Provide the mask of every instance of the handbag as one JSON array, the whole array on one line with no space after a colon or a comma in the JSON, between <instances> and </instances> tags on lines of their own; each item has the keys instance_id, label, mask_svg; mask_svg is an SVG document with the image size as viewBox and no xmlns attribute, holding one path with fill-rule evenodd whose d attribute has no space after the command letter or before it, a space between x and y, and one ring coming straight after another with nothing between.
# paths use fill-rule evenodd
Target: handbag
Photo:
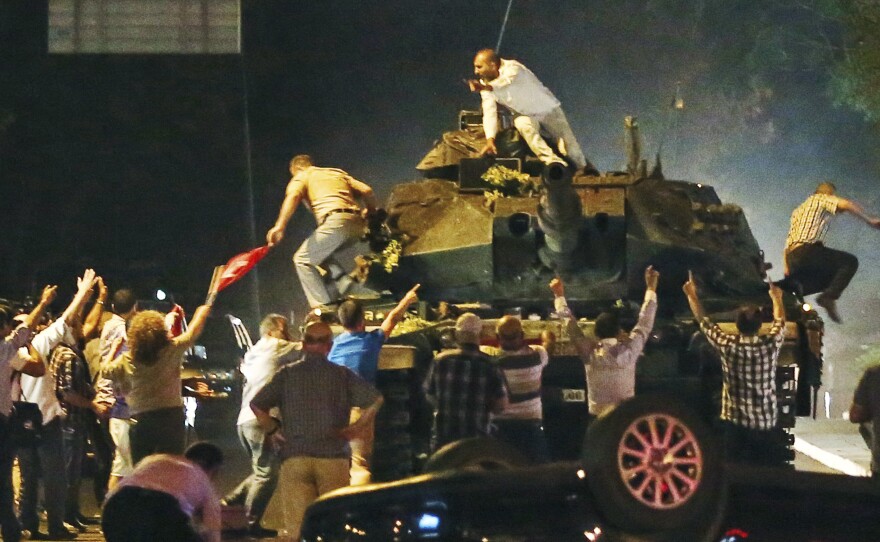
<instances>
[{"instance_id":1,"label":"handbag","mask_svg":"<svg viewBox=\"0 0 880 542\"><path fill-rule=\"evenodd\" d=\"M8 423L10 439L16 447L34 447L39 443L41 431L43 423L43 417L38 404L24 400L22 401L13 401L13 406L10 414Z\"/></svg>"}]
</instances>

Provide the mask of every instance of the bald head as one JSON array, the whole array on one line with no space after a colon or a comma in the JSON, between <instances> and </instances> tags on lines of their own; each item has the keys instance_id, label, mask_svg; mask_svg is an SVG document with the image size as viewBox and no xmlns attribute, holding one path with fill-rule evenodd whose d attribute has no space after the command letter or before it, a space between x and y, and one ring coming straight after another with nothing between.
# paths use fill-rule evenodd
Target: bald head
<instances>
[{"instance_id":1,"label":"bald head","mask_svg":"<svg viewBox=\"0 0 880 542\"><path fill-rule=\"evenodd\" d=\"M478 51L474 59L474 72L477 77L485 82L493 80L499 76L500 58L494 50L490 49L483 49Z\"/></svg>"},{"instance_id":2,"label":"bald head","mask_svg":"<svg viewBox=\"0 0 880 542\"><path fill-rule=\"evenodd\" d=\"M330 350L333 338L332 331L328 323L320 321L311 322L305 327L303 341L303 349L308 352L319 353L326 355Z\"/></svg>"}]
</instances>

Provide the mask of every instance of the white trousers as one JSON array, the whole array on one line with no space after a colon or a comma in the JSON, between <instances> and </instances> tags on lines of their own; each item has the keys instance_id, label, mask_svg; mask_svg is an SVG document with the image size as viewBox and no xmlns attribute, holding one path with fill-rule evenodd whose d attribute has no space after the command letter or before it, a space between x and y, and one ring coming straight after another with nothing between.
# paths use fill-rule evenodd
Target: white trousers
<instances>
[{"instance_id":1,"label":"white trousers","mask_svg":"<svg viewBox=\"0 0 880 542\"><path fill-rule=\"evenodd\" d=\"M561 139L564 143L564 147L567 155L575 164L579 168L583 168L587 163L584 155L561 107L558 107L540 118L521 115L514 118L514 125L536 156L545 164L557 162L564 162L547 144L541 136L542 127L556 142Z\"/></svg>"}]
</instances>

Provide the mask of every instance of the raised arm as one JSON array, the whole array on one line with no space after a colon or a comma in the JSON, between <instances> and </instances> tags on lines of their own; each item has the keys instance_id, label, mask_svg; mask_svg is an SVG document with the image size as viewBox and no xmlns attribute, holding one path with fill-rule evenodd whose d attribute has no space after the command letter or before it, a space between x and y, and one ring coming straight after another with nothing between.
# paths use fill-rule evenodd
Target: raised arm
<instances>
[{"instance_id":1,"label":"raised arm","mask_svg":"<svg viewBox=\"0 0 880 542\"><path fill-rule=\"evenodd\" d=\"M302 198L303 188L302 184L291 179L287 187L284 200L275 224L267 233L266 239L269 246L273 246L278 243L283 239L285 229L290 219L293 215Z\"/></svg>"},{"instance_id":2,"label":"raised arm","mask_svg":"<svg viewBox=\"0 0 880 542\"><path fill-rule=\"evenodd\" d=\"M28 329L33 329L36 322L42 317L46 310L54 300L57 295L57 286L53 285L52 286L46 285L42 292L40 301L34 309L25 317L24 324Z\"/></svg>"},{"instance_id":3,"label":"raised arm","mask_svg":"<svg viewBox=\"0 0 880 542\"><path fill-rule=\"evenodd\" d=\"M418 301L417 291L421 284L416 284L412 289L407 292L397 305L388 314L380 327L387 339L393 330L399 322L411 304Z\"/></svg>"},{"instance_id":4,"label":"raised arm","mask_svg":"<svg viewBox=\"0 0 880 542\"><path fill-rule=\"evenodd\" d=\"M574 316L567 304L564 293L564 284L561 278L557 277L549 282L549 287L555 298L554 304L557 314L565 320L566 328L571 339L580 357L585 363L589 361L590 355L595 348L596 342L585 335L578 325Z\"/></svg>"},{"instance_id":5,"label":"raised arm","mask_svg":"<svg viewBox=\"0 0 880 542\"><path fill-rule=\"evenodd\" d=\"M178 345L183 344L190 346L197 340L203 331L212 308L211 305L206 304L197 308L190 323L185 331L180 335L174 338L173 342Z\"/></svg>"},{"instance_id":6,"label":"raised arm","mask_svg":"<svg viewBox=\"0 0 880 542\"><path fill-rule=\"evenodd\" d=\"M86 269L81 277L77 278L77 292L70 304L65 310L61 317L68 326L73 324L79 318L81 318L83 307L92 294L92 289L96 281L96 275L94 269Z\"/></svg>"},{"instance_id":7,"label":"raised arm","mask_svg":"<svg viewBox=\"0 0 880 542\"><path fill-rule=\"evenodd\" d=\"M699 322L705 318L705 312L703 308L697 292L697 286L692 271L688 270L688 281L683 286L683 291L687 298L691 310L695 318Z\"/></svg>"},{"instance_id":8,"label":"raised arm","mask_svg":"<svg viewBox=\"0 0 880 542\"><path fill-rule=\"evenodd\" d=\"M783 292L775 283L771 282L769 286L769 292L773 305L773 316L775 321L785 321L785 310L783 300Z\"/></svg>"},{"instance_id":9,"label":"raised arm","mask_svg":"<svg viewBox=\"0 0 880 542\"><path fill-rule=\"evenodd\" d=\"M103 315L106 299L108 294L108 290L101 277L96 277L96 283L98 290L98 296L96 301L92 308L86 317L83 327L83 335L86 341L98 336L98 330L100 326L100 322Z\"/></svg>"},{"instance_id":10,"label":"raised arm","mask_svg":"<svg viewBox=\"0 0 880 542\"><path fill-rule=\"evenodd\" d=\"M868 224L872 227L880 229L880 218L869 216L857 202L840 197L836 208L840 211L848 212L856 216Z\"/></svg>"},{"instance_id":11,"label":"raised arm","mask_svg":"<svg viewBox=\"0 0 880 542\"><path fill-rule=\"evenodd\" d=\"M644 346L653 327L657 309L657 296L656 291L659 280L659 272L654 270L653 266L648 266L645 271L645 275L646 289L643 303L639 315L638 321L630 333L630 348L641 351Z\"/></svg>"}]
</instances>

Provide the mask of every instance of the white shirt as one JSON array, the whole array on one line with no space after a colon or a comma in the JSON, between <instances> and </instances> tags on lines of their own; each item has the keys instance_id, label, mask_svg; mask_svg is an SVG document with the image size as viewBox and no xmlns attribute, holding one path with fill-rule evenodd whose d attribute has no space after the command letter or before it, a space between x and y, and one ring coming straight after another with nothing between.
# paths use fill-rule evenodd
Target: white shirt
<instances>
[{"instance_id":1,"label":"white shirt","mask_svg":"<svg viewBox=\"0 0 880 542\"><path fill-rule=\"evenodd\" d=\"M142 459L131 474L123 478L107 495L107 500L122 488L129 486L153 490L169 494L176 498L182 511L195 520L196 527L205 541L216 542L221 541L221 512L220 501L207 474L196 464L182 457L165 454L155 454Z\"/></svg>"},{"instance_id":2,"label":"white shirt","mask_svg":"<svg viewBox=\"0 0 880 542\"><path fill-rule=\"evenodd\" d=\"M241 364L240 369L245 379L242 395L242 403L237 426L257 419L250 406L251 401L260 389L262 389L280 367L298 358L301 352L299 344L269 336L260 338L247 352Z\"/></svg>"},{"instance_id":3,"label":"white shirt","mask_svg":"<svg viewBox=\"0 0 880 542\"><path fill-rule=\"evenodd\" d=\"M646 290L638 321L626 340L620 341L615 338L607 338L598 341L592 350L587 351L583 347L586 341L567 305L565 299L559 296L555 300L556 311L567 320L567 328L585 366L586 379L588 391L589 412L598 416L625 400L635 395L635 367L653 326L657 307L657 297L654 291Z\"/></svg>"},{"instance_id":4,"label":"white shirt","mask_svg":"<svg viewBox=\"0 0 880 542\"><path fill-rule=\"evenodd\" d=\"M20 355L19 351L30 339L32 335L32 330L22 324L12 333L0 341L0 414L8 417L12 408L12 379L13 371L23 369L26 358Z\"/></svg>"},{"instance_id":5,"label":"white shirt","mask_svg":"<svg viewBox=\"0 0 880 542\"><path fill-rule=\"evenodd\" d=\"M499 76L488 83L493 89L480 91L482 101L483 123L486 138L490 139L496 137L498 130L497 104L499 103L519 115L534 117L539 120L555 109L560 107L560 101L540 81L531 71L522 64L514 60L500 59Z\"/></svg>"},{"instance_id":6,"label":"white shirt","mask_svg":"<svg viewBox=\"0 0 880 542\"><path fill-rule=\"evenodd\" d=\"M43 417L43 424L46 425L57 417L64 415L64 411L55 393L55 376L48 362L50 353L65 337L69 331L69 327L62 317L35 336L31 344L40 357L46 368L45 374L40 377L35 377L24 374L21 375L21 400L38 404Z\"/></svg>"}]
</instances>

